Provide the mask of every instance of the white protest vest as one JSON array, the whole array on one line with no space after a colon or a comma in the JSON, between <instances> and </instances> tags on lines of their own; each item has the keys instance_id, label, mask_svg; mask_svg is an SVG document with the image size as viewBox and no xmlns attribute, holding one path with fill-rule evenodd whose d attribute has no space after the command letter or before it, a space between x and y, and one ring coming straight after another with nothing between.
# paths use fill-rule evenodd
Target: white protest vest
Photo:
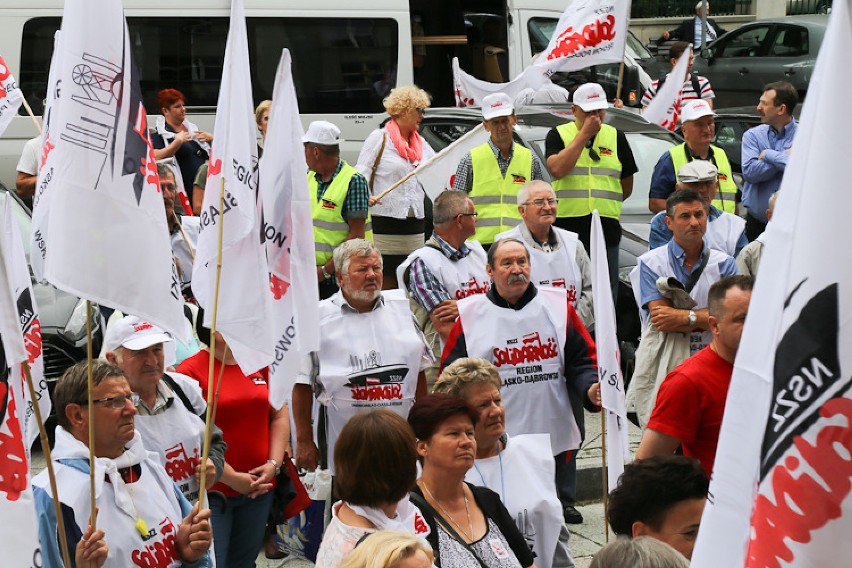
<instances>
[{"instance_id":1,"label":"white protest vest","mask_svg":"<svg viewBox=\"0 0 852 568\"><path fill-rule=\"evenodd\" d=\"M549 253L528 245L526 241L521 234L520 227L516 226L508 231L499 234L495 237L495 241L505 238L514 238L524 243L530 255L530 281L537 286L548 286L567 289L568 299L574 307L582 292L583 286L581 269L576 261L576 253L578 242L578 237L576 233L553 227L552 228L560 244L556 251Z\"/></svg>"},{"instance_id":2,"label":"white protest vest","mask_svg":"<svg viewBox=\"0 0 852 568\"><path fill-rule=\"evenodd\" d=\"M556 493L554 484L555 468L554 461L550 453L550 437L546 434L529 434L509 438L506 447L498 456L476 460L473 468L468 471L465 480L472 484L486 487L500 495L503 503L536 555L536 566L553 566L554 553L557 547L564 546L559 540L560 530L564 523L562 507ZM559 557L569 556L565 551Z\"/></svg>"},{"instance_id":3,"label":"white protest vest","mask_svg":"<svg viewBox=\"0 0 852 568\"><path fill-rule=\"evenodd\" d=\"M413 403L422 357L425 346L416 330L407 299L401 290L383 291L384 305L368 313L356 313L325 300L320 303L320 322L321 336L319 352L320 369L317 379L323 389L317 401L326 406L328 422L327 432L329 469L334 473L333 448L341 429L351 417L360 411L383 408L393 411L406 418Z\"/></svg>"},{"instance_id":4,"label":"white protest vest","mask_svg":"<svg viewBox=\"0 0 852 568\"><path fill-rule=\"evenodd\" d=\"M397 277L400 287L405 286L403 277L405 272L416 258L421 258L444 287L452 299L457 300L476 294L482 294L487 293L491 286L491 281L486 272L487 257L482 245L476 241L466 241L465 245L469 248L470 252L467 256L454 261L450 259L441 251L430 246L425 246L412 252L397 270Z\"/></svg>"},{"instance_id":5,"label":"white protest vest","mask_svg":"<svg viewBox=\"0 0 852 568\"><path fill-rule=\"evenodd\" d=\"M704 238L705 243L709 248L723 252L733 257L736 256L736 247L745 227L746 222L743 218L723 211L720 216L713 220L707 223L707 229Z\"/></svg>"},{"instance_id":6,"label":"white protest vest","mask_svg":"<svg viewBox=\"0 0 852 568\"><path fill-rule=\"evenodd\" d=\"M182 566L176 546L177 532L183 517L172 481L150 453L140 464L142 472L138 480L131 484L133 501L140 518L144 520L149 532L144 539L135 526L137 519L121 511L115 504L114 492L111 483L105 482L96 502L98 509L98 526L105 529L109 550L105 568L147 567L168 568ZM89 474L54 461L58 492L63 503L73 508L76 525L84 531L89 522L90 504ZM36 478L32 481L52 496L46 474Z\"/></svg>"},{"instance_id":7,"label":"white protest vest","mask_svg":"<svg viewBox=\"0 0 852 568\"><path fill-rule=\"evenodd\" d=\"M492 362L498 369L502 382L501 394L506 408L506 431L511 435L550 433L553 455L579 447L581 439L573 414L564 373L564 352L567 330L567 300L565 291L552 288L540 288L532 301L520 310L497 307L485 295L475 295L459 302L458 307L469 357L479 357Z\"/></svg>"},{"instance_id":8,"label":"white protest vest","mask_svg":"<svg viewBox=\"0 0 852 568\"><path fill-rule=\"evenodd\" d=\"M153 416L138 414L135 419L135 425L140 434L145 448L159 457L164 468L190 503L195 503L198 499L198 483L195 477L195 470L200 461L205 424L200 418L187 410L177 394L164 412Z\"/></svg>"},{"instance_id":9,"label":"white protest vest","mask_svg":"<svg viewBox=\"0 0 852 568\"><path fill-rule=\"evenodd\" d=\"M630 279L636 303L639 309L643 330L650 320L647 309L641 306L640 273L640 265L644 263L651 271L659 276L673 276L675 273L669 262L669 244L649 251L639 257L639 261L630 274ZM689 294L696 302L695 310L707 308L709 288L721 278L720 264L727 259L728 255L712 248L708 248L710 256L706 265L697 282ZM708 331L696 330L690 333L690 355L693 355L708 345L712 340L712 334Z\"/></svg>"}]
</instances>

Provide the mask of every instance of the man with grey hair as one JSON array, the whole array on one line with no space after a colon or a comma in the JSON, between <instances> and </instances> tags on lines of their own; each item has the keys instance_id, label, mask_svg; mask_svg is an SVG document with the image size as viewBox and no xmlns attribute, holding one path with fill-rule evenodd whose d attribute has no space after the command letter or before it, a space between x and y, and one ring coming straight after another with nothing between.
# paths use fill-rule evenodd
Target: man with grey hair
<instances>
[{"instance_id":1,"label":"man with grey hair","mask_svg":"<svg viewBox=\"0 0 852 568\"><path fill-rule=\"evenodd\" d=\"M407 290L411 303L412 311L431 346L435 356L439 359L445 341L458 315L457 301L470 295L487 292L490 288L490 280L485 272L486 254L480 242L469 240L475 233L477 214L472 201L465 192L458 190L449 190L438 195L433 204L433 234L423 247L413 252L398 269L397 278L401 289ZM425 371L430 385L434 382L437 372L437 364Z\"/></svg>"},{"instance_id":2,"label":"man with grey hair","mask_svg":"<svg viewBox=\"0 0 852 568\"><path fill-rule=\"evenodd\" d=\"M171 246L181 283L181 287L185 294L191 296L191 281L194 257L194 251L197 247L197 240L200 229L200 217L178 215L175 205L178 195L174 170L167 164L158 161L157 167L161 190L170 237Z\"/></svg>"},{"instance_id":3,"label":"man with grey hair","mask_svg":"<svg viewBox=\"0 0 852 568\"><path fill-rule=\"evenodd\" d=\"M382 291L382 257L371 241L351 238L335 248L333 256L335 273L340 286L339 292L320 302L319 323L321 332L319 350L311 353L304 359L293 390L293 413L296 429L296 467L313 470L319 465L334 472L333 448L342 427L357 412L381 408L391 410L406 418L416 396L426 395L426 381L424 371L434 360L411 313L408 300L402 290ZM314 396L320 404L318 432L319 439L315 440L311 421Z\"/></svg>"},{"instance_id":4,"label":"man with grey hair","mask_svg":"<svg viewBox=\"0 0 852 568\"><path fill-rule=\"evenodd\" d=\"M497 235L496 240L504 238L515 238L525 244L531 256L530 277L535 286L549 286L567 289L568 297L584 324L590 328L594 322L590 260L586 250L576 233L555 227L557 203L556 194L549 183L536 179L522 186L517 197L518 209L523 221L520 225Z\"/></svg>"}]
</instances>

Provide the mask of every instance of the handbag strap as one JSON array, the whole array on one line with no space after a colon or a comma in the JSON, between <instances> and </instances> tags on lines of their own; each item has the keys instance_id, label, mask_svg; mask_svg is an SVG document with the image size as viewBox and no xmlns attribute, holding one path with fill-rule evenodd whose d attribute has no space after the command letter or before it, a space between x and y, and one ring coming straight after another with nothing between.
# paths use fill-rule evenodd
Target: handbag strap
<instances>
[{"instance_id":1,"label":"handbag strap","mask_svg":"<svg viewBox=\"0 0 852 568\"><path fill-rule=\"evenodd\" d=\"M376 172L386 144L387 136L383 131L383 138L381 146L373 165L371 169L371 174L369 180L369 186L371 190L372 190Z\"/></svg>"},{"instance_id":2,"label":"handbag strap","mask_svg":"<svg viewBox=\"0 0 852 568\"><path fill-rule=\"evenodd\" d=\"M452 524L448 522L439 514L437 510L428 503L425 498L413 490L410 494L410 499L422 512L426 512L434 518L436 522L439 522L445 531L474 557L482 568L489 568L474 550L457 532L452 526Z\"/></svg>"},{"instance_id":3,"label":"handbag strap","mask_svg":"<svg viewBox=\"0 0 852 568\"><path fill-rule=\"evenodd\" d=\"M695 286L708 263L711 249L707 248L702 255L702 259L700 263L691 274L684 286L685 291L689 294Z\"/></svg>"}]
</instances>

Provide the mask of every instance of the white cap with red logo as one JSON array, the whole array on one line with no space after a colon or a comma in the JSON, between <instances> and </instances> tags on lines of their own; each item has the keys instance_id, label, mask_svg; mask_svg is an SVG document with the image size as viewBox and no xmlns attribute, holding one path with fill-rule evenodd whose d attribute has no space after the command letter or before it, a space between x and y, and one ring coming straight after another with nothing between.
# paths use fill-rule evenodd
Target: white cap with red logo
<instances>
[{"instance_id":1,"label":"white cap with red logo","mask_svg":"<svg viewBox=\"0 0 852 568\"><path fill-rule=\"evenodd\" d=\"M580 107L585 112L590 112L596 110L607 109L609 106L604 89L598 83L586 83L575 89L572 99L573 104Z\"/></svg>"},{"instance_id":2,"label":"white cap with red logo","mask_svg":"<svg viewBox=\"0 0 852 568\"><path fill-rule=\"evenodd\" d=\"M514 112L514 107L512 99L507 95L503 93L493 93L482 98L482 112L484 120L489 120L493 118L512 115Z\"/></svg>"},{"instance_id":3,"label":"white cap with red logo","mask_svg":"<svg viewBox=\"0 0 852 568\"><path fill-rule=\"evenodd\" d=\"M126 316L109 324L104 342L106 351L113 351L118 347L123 347L132 350L141 350L155 344L172 341L172 337L160 328L136 316Z\"/></svg>"},{"instance_id":4,"label":"white cap with red logo","mask_svg":"<svg viewBox=\"0 0 852 568\"><path fill-rule=\"evenodd\" d=\"M688 102L681 110L681 122L683 123L695 120L705 116L716 116L709 104L703 99L697 99Z\"/></svg>"}]
</instances>

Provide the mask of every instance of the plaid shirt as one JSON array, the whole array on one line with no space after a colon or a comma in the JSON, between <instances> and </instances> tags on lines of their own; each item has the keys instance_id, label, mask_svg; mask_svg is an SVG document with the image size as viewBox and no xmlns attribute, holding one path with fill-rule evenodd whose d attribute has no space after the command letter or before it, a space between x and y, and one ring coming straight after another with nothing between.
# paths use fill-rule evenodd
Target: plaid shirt
<instances>
[{"instance_id":1,"label":"plaid shirt","mask_svg":"<svg viewBox=\"0 0 852 568\"><path fill-rule=\"evenodd\" d=\"M473 168L471 154L467 153L461 160L457 169L453 188L470 193L473 187ZM506 176L505 175L514 153L514 148L516 143L514 142L508 158L504 159L500 151L489 137L488 143L495 155L502 176ZM542 180L542 167L538 157L534 151L531 151L532 155L531 180Z\"/></svg>"},{"instance_id":2,"label":"plaid shirt","mask_svg":"<svg viewBox=\"0 0 852 568\"><path fill-rule=\"evenodd\" d=\"M365 177L361 173L357 172L350 179L348 191L341 210L341 214L344 220L353 219L366 219L368 214L370 193L368 183ZM328 182L324 182L319 174L314 174L318 185L316 201L321 199L328 188L341 170L344 164L343 160L339 160L336 168Z\"/></svg>"},{"instance_id":3,"label":"plaid shirt","mask_svg":"<svg viewBox=\"0 0 852 568\"><path fill-rule=\"evenodd\" d=\"M446 289L422 259L418 257L411 263L408 289L412 298L430 312L442 302L451 298ZM431 239L438 244L442 253L448 258L453 261L466 257L471 251L463 244L460 250L455 249L439 236L433 232Z\"/></svg>"}]
</instances>

